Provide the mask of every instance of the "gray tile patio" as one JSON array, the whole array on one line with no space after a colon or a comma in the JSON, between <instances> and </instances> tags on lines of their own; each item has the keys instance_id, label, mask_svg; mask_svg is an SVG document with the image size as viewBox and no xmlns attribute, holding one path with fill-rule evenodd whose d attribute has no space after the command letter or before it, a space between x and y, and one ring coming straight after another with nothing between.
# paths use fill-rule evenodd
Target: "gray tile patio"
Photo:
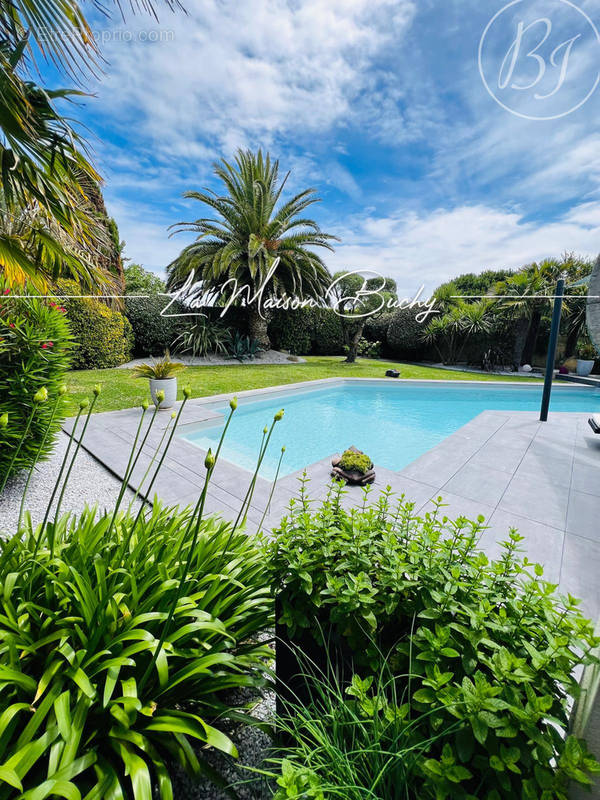
<instances>
[{"instance_id":1,"label":"gray tile patio","mask_svg":"<svg viewBox=\"0 0 600 800\"><path fill-rule=\"evenodd\" d=\"M534 412L509 412L485 411L399 472L378 467L374 495L386 487L414 502L417 512L433 507L432 501L441 495L446 506L444 513L451 517L484 515L488 526L480 545L493 557L511 528L515 527L525 538L523 545L530 558L544 565L548 579L582 599L585 612L595 619L600 615L600 436L594 436L587 424L587 416L579 413L554 412L547 423L540 423ZM179 437L173 442L152 492L168 503L194 504L204 480L204 451ZM83 446L115 474L122 476L139 417L137 409L93 415ZM250 480L250 473L234 464L221 461L214 472L206 508L233 521ZM298 488L302 471L279 479L262 526L266 531L276 526ZM182 417L182 425L199 425L216 417L215 407L223 404L223 397L189 401ZM130 484L135 488L149 465L171 413L161 411L159 423L151 433ZM310 497L316 500L326 496L330 467L330 456L307 467ZM248 518L248 530L258 530L272 489L271 483L259 476ZM240 403L261 395L282 395L298 386L285 386L239 394ZM362 502L362 489L350 488L343 503L356 504ZM345 382L338 380L313 382L312 386Z\"/></svg>"}]
</instances>

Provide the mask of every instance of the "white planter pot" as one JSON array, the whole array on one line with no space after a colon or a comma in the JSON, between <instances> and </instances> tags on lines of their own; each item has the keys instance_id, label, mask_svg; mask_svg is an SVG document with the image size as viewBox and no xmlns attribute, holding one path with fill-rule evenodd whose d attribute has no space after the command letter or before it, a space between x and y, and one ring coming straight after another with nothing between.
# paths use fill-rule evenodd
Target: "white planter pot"
<instances>
[{"instance_id":1,"label":"white planter pot","mask_svg":"<svg viewBox=\"0 0 600 800\"><path fill-rule=\"evenodd\" d=\"M595 362L594 360L587 360L577 359L576 373L579 376L585 377L589 375L592 370L594 366Z\"/></svg>"},{"instance_id":2,"label":"white planter pot","mask_svg":"<svg viewBox=\"0 0 600 800\"><path fill-rule=\"evenodd\" d=\"M149 379L151 397L153 402L157 404L156 393L162 390L164 393L164 400L159 404L159 408L169 408L173 406L176 401L177 395L177 378L175 377L165 379Z\"/></svg>"}]
</instances>

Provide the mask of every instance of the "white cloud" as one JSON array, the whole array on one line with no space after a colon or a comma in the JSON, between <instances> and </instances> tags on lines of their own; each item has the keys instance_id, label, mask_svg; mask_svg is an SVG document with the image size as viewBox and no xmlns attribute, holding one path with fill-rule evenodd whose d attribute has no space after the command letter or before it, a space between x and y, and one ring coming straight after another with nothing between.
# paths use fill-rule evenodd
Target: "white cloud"
<instances>
[{"instance_id":1,"label":"white cloud","mask_svg":"<svg viewBox=\"0 0 600 800\"><path fill-rule=\"evenodd\" d=\"M600 206L591 202L576 207L554 222L542 223L526 222L516 213L478 205L436 210L425 214L408 213L379 218L372 216L362 219L352 219L345 229L336 231L343 241L328 262L331 272L342 269L370 269L393 277L397 281L399 292L410 295L423 283L430 292L441 283L464 272L478 272L490 268L517 268L529 262L558 256L565 251L574 251L582 255L596 256L600 245Z\"/></svg>"},{"instance_id":2,"label":"white cloud","mask_svg":"<svg viewBox=\"0 0 600 800\"><path fill-rule=\"evenodd\" d=\"M526 221L517 213L482 205L462 206L451 209L441 208L428 213L401 212L388 216L351 217L340 227L323 226L330 232L337 234L342 240L333 254L325 253L325 259L332 273L340 269L371 270L393 277L397 282L399 293L410 296L424 283L428 292L433 290L441 283L464 272L478 272L490 268L517 268L527 263L561 255L564 251L573 251L584 256L595 257L600 249L600 204L584 203L572 209L554 222L542 223ZM188 239L182 236L168 238L167 223L141 215L136 204L110 203L108 208L119 220L121 234L127 243L126 253L152 270L164 276L164 268L180 251Z\"/></svg>"},{"instance_id":3,"label":"white cloud","mask_svg":"<svg viewBox=\"0 0 600 800\"><path fill-rule=\"evenodd\" d=\"M199 137L209 138L211 145L229 153L236 146L256 141L263 143L290 130L324 131L355 112L354 102L372 79L369 69L382 48L399 41L409 28L414 12L413 0L307 0L297 3L275 0L192 0L186 4L188 15L163 16L161 28L174 30L174 41L157 43L113 41L103 48L110 65L99 91L101 104L154 143L158 151L193 157ZM136 17L127 24L135 31L148 26L148 20Z\"/></svg>"}]
</instances>

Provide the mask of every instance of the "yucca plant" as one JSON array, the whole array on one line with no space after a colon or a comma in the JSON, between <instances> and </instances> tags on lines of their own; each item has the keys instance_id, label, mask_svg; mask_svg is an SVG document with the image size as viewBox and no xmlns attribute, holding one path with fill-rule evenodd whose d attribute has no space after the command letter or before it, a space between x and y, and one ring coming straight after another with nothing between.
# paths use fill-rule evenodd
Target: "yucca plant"
<instances>
[{"instance_id":1,"label":"yucca plant","mask_svg":"<svg viewBox=\"0 0 600 800\"><path fill-rule=\"evenodd\" d=\"M221 728L225 719L238 717L238 709L229 707L227 692L233 689L260 689L271 650L258 637L273 624L273 603L264 580L263 550L242 529L256 480L254 476L235 524L203 516L207 490L221 447L205 456L206 480L195 507L180 511L154 503L153 509L121 510L126 487L147 441L159 409L148 415L145 401L118 498L112 511L85 510L79 517L60 514L62 499L100 387L95 388L93 402L82 401L75 424L79 442L70 441L42 523L34 528L28 513L12 537L0 542L0 800L53 797L125 800L173 799L170 769L175 762L193 773L208 772L215 781L218 777L202 757L210 747L236 756L235 746ZM149 497L190 392L184 388L184 400L164 432L155 459L144 474L144 494ZM279 412L264 437L256 465L259 470L274 426L284 412ZM224 434L238 403L233 399Z\"/></svg>"},{"instance_id":2,"label":"yucca plant","mask_svg":"<svg viewBox=\"0 0 600 800\"><path fill-rule=\"evenodd\" d=\"M447 364L453 364L459 361L470 338L475 335L490 333L492 324L492 304L487 299L472 303L460 302L450 308L443 316L433 318L424 330L421 337L424 342L434 345L442 361Z\"/></svg>"},{"instance_id":3,"label":"yucca plant","mask_svg":"<svg viewBox=\"0 0 600 800\"><path fill-rule=\"evenodd\" d=\"M231 333L229 328L221 323L210 320L204 317L199 317L198 320L187 326L173 341L172 346L178 352L187 352L196 357L203 357L210 353L226 354L228 346L231 340Z\"/></svg>"}]
</instances>

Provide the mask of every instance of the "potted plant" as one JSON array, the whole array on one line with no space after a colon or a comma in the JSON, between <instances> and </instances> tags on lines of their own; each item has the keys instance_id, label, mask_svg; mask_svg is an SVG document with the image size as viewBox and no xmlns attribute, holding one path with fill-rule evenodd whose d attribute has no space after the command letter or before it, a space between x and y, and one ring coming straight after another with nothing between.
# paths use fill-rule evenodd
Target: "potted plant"
<instances>
[{"instance_id":1,"label":"potted plant","mask_svg":"<svg viewBox=\"0 0 600 800\"><path fill-rule=\"evenodd\" d=\"M163 358L152 363L141 364L133 368L134 377L143 377L149 379L150 392L153 402L161 408L171 408L177 399L177 380L176 373L186 368L182 363L171 361L169 351L166 351Z\"/></svg>"},{"instance_id":2,"label":"potted plant","mask_svg":"<svg viewBox=\"0 0 600 800\"><path fill-rule=\"evenodd\" d=\"M576 372L578 376L586 377L590 374L594 366L597 355L597 351L593 344L587 343L580 346L578 350L578 355L576 368Z\"/></svg>"}]
</instances>

